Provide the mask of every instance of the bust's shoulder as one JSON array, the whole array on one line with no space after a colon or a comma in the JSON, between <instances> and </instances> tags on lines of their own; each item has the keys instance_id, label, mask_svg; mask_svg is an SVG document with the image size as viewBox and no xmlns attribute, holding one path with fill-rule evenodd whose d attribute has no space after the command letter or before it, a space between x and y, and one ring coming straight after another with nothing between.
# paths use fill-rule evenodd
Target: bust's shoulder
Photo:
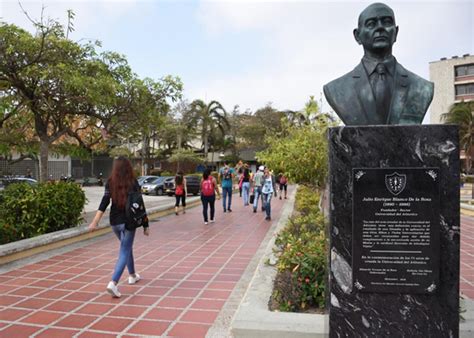
<instances>
[{"instance_id":1,"label":"bust's shoulder","mask_svg":"<svg viewBox=\"0 0 474 338\"><path fill-rule=\"evenodd\" d=\"M359 78L360 76L361 71L364 71L361 63L359 63L355 68L343 75L331 81L324 86L329 91L331 91L338 88L342 86L347 86L347 81L354 78Z\"/></svg>"},{"instance_id":2,"label":"bust's shoulder","mask_svg":"<svg viewBox=\"0 0 474 338\"><path fill-rule=\"evenodd\" d=\"M434 83L427 80L408 70L399 63L397 61L397 67L399 68L396 70L406 77L409 83L411 89L415 89L417 88L421 90L424 90L433 91L434 87Z\"/></svg>"}]
</instances>

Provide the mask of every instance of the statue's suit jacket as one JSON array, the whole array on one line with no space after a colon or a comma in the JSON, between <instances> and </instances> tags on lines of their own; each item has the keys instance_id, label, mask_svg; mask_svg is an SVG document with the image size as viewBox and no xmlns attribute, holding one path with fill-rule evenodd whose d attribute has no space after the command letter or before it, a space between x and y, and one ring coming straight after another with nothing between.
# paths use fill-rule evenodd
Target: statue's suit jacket
<instances>
[{"instance_id":1,"label":"statue's suit jacket","mask_svg":"<svg viewBox=\"0 0 474 338\"><path fill-rule=\"evenodd\" d=\"M376 111L376 104L375 99L369 79L362 62L361 62L350 72L340 78L336 79L324 86L324 91L327 101L346 125L366 125L389 124L421 124L424 116L433 98L433 92L434 84L407 70L397 62L395 67L394 82L390 111L385 121Z\"/></svg>"}]
</instances>

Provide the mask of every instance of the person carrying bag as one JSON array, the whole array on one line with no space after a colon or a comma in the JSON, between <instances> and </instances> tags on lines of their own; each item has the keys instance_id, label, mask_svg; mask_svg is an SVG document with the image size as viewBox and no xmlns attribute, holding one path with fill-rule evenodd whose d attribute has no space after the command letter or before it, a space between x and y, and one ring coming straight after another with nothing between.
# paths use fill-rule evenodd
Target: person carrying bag
<instances>
[{"instance_id":1,"label":"person carrying bag","mask_svg":"<svg viewBox=\"0 0 474 338\"><path fill-rule=\"evenodd\" d=\"M203 212L204 224L208 225L208 205L210 208L210 221L212 224L215 220L214 215L215 217L215 205L216 193L219 199L220 195L217 183L215 178L210 175L211 171L210 169L205 169L201 182L201 199L203 208Z\"/></svg>"},{"instance_id":2,"label":"person carrying bag","mask_svg":"<svg viewBox=\"0 0 474 338\"><path fill-rule=\"evenodd\" d=\"M144 235L149 236L149 223L143 199L140 191L140 187L135 177L132 166L128 159L120 157L114 161L111 175L106 184L104 194L95 217L88 227L91 232L95 230L111 200L112 204L110 214L110 223L114 233L120 241L120 247L119 254L112 277L106 288L107 292L115 298L122 297L117 285L126 266L129 273L128 284L136 284L141 278L135 270L133 252L133 246L136 229L143 226Z\"/></svg>"}]
</instances>

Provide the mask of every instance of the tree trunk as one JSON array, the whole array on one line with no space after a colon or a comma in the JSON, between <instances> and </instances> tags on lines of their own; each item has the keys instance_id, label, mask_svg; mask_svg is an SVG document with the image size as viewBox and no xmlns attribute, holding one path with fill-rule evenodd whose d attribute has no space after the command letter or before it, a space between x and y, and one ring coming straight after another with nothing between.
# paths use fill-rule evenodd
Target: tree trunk
<instances>
[{"instance_id":1,"label":"tree trunk","mask_svg":"<svg viewBox=\"0 0 474 338\"><path fill-rule=\"evenodd\" d=\"M182 135L181 128L178 130L177 145L178 150L181 150L182 146Z\"/></svg>"},{"instance_id":2,"label":"tree trunk","mask_svg":"<svg viewBox=\"0 0 474 338\"><path fill-rule=\"evenodd\" d=\"M466 174L469 174L471 169L471 147L469 147L465 150L466 164Z\"/></svg>"},{"instance_id":3,"label":"tree trunk","mask_svg":"<svg viewBox=\"0 0 474 338\"><path fill-rule=\"evenodd\" d=\"M46 182L48 179L48 165L49 145L49 141L41 139L40 140L40 146L39 167L39 181L42 182Z\"/></svg>"},{"instance_id":4,"label":"tree trunk","mask_svg":"<svg viewBox=\"0 0 474 338\"><path fill-rule=\"evenodd\" d=\"M146 148L145 144L146 140L146 137L143 137L142 143L141 160L141 171L143 176L147 175L147 173L145 171L145 156Z\"/></svg>"},{"instance_id":5,"label":"tree trunk","mask_svg":"<svg viewBox=\"0 0 474 338\"><path fill-rule=\"evenodd\" d=\"M207 167L208 164L208 139L207 135L205 135L204 140L204 149L205 163Z\"/></svg>"}]
</instances>

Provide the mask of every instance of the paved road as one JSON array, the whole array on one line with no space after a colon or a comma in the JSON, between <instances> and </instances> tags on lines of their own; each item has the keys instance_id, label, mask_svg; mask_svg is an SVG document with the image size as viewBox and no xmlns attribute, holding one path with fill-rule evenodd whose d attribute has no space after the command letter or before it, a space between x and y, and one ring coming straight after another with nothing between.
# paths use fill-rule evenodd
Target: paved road
<instances>
[{"instance_id":1,"label":"paved road","mask_svg":"<svg viewBox=\"0 0 474 338\"><path fill-rule=\"evenodd\" d=\"M98 208L102 198L104 191L104 187L82 187L85 192L87 200L86 204L84 208L83 216L85 224L89 224L93 218ZM168 206L172 207L175 202L175 196L165 196L143 195L145 203L147 210L158 207ZM111 207L109 206L101 222L108 223L108 213ZM187 203L200 198L188 194L187 199Z\"/></svg>"},{"instance_id":2,"label":"paved road","mask_svg":"<svg viewBox=\"0 0 474 338\"><path fill-rule=\"evenodd\" d=\"M83 187L84 192L85 190L86 197L88 200L85 206L84 211L87 213L92 211L96 211L99 205L103 195L104 191L104 187L97 187ZM144 199L145 203L148 208L158 206L164 205L171 202L170 201L174 202L175 199L174 196L160 196L144 195Z\"/></svg>"}]
</instances>

